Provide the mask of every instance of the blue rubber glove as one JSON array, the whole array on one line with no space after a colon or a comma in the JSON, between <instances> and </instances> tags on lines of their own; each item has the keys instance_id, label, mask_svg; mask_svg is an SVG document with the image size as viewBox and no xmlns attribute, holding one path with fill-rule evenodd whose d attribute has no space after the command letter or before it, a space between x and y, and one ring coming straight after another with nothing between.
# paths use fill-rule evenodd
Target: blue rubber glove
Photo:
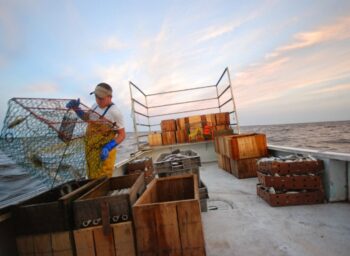
<instances>
[{"instance_id":1,"label":"blue rubber glove","mask_svg":"<svg viewBox=\"0 0 350 256\"><path fill-rule=\"evenodd\" d=\"M79 116L77 117L83 118L84 114L84 111L80 108L79 107L80 103L80 99L78 98L79 99L75 100L74 99L69 101L66 105L67 108L69 109L73 109L76 113Z\"/></svg>"},{"instance_id":2,"label":"blue rubber glove","mask_svg":"<svg viewBox=\"0 0 350 256\"><path fill-rule=\"evenodd\" d=\"M100 158L103 161L107 159L110 151L118 145L118 144L113 138L112 140L108 142L108 143L104 145L101 151Z\"/></svg>"},{"instance_id":3,"label":"blue rubber glove","mask_svg":"<svg viewBox=\"0 0 350 256\"><path fill-rule=\"evenodd\" d=\"M74 109L79 107L80 103L80 99L79 98L76 100L74 99L69 101L66 105L67 108L70 109Z\"/></svg>"}]
</instances>

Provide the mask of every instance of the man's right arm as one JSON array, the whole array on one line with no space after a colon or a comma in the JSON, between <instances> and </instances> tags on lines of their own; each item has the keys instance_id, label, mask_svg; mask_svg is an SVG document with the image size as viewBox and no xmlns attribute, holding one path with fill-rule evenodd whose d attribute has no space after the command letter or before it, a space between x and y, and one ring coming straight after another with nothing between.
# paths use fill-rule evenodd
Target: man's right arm
<instances>
[{"instance_id":1,"label":"man's right arm","mask_svg":"<svg viewBox=\"0 0 350 256\"><path fill-rule=\"evenodd\" d=\"M84 111L79 107L80 103L80 99L76 99L78 100L70 100L66 105L66 106L68 109L72 109L76 113L78 117L85 121L89 120L89 118L90 114L88 110L87 112Z\"/></svg>"}]
</instances>

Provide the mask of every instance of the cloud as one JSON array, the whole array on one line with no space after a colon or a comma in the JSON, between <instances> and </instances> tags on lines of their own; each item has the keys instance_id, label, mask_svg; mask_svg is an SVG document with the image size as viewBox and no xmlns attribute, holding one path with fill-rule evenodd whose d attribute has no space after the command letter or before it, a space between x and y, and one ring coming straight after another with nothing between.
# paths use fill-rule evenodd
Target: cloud
<instances>
[{"instance_id":1,"label":"cloud","mask_svg":"<svg viewBox=\"0 0 350 256\"><path fill-rule=\"evenodd\" d=\"M126 44L121 41L121 40L114 36L108 38L102 42L102 49L105 51L116 50L120 50L126 48Z\"/></svg>"},{"instance_id":2,"label":"cloud","mask_svg":"<svg viewBox=\"0 0 350 256\"><path fill-rule=\"evenodd\" d=\"M241 87L248 85L258 84L261 83L262 79L265 78L273 76L277 73L280 72L284 65L285 65L290 61L290 57L286 57L282 58L276 59L275 60L263 63L264 64L254 64L247 68L243 71L236 74L235 76L234 85Z\"/></svg>"},{"instance_id":3,"label":"cloud","mask_svg":"<svg viewBox=\"0 0 350 256\"><path fill-rule=\"evenodd\" d=\"M234 22L230 24L226 25L211 26L207 28L202 31L198 32L195 36L197 39L198 44L200 42L208 41L208 40L216 38L232 31L240 26L243 22L244 21Z\"/></svg>"},{"instance_id":4,"label":"cloud","mask_svg":"<svg viewBox=\"0 0 350 256\"><path fill-rule=\"evenodd\" d=\"M195 38L196 43L202 43L222 36L233 32L247 23L257 18L262 15L268 10L272 8L276 1L271 1L267 0L262 2L259 6L255 6L254 10L239 17L232 20L229 20L216 25L212 25L198 32L194 33L193 37Z\"/></svg>"},{"instance_id":5,"label":"cloud","mask_svg":"<svg viewBox=\"0 0 350 256\"><path fill-rule=\"evenodd\" d=\"M251 65L238 72L233 81L236 90L238 95L237 100L240 107L245 108L250 105L251 107L259 101L259 105L272 100L282 101L291 97L296 97L305 93L306 88L318 87L327 84L337 84L340 79L349 79L350 67L350 53L344 42L350 38L350 19L348 17L338 19L335 23L320 27L312 31L299 33L294 37L294 41L286 45L277 48L271 53L266 54L262 62ZM343 85L330 88L314 91L314 95L339 90L344 90L348 89L348 85ZM297 52L301 49L310 46L322 43L323 42L329 42L317 51L305 51L302 55Z\"/></svg>"},{"instance_id":6,"label":"cloud","mask_svg":"<svg viewBox=\"0 0 350 256\"><path fill-rule=\"evenodd\" d=\"M325 42L330 41L337 41L346 39L350 39L350 16L348 17L343 17L338 19L336 23L329 25L320 27L320 28L313 31L299 33L294 36L294 42L281 47L276 50L276 52L270 54L271 57L274 57L278 55L282 52L288 51L295 50L308 47Z\"/></svg>"}]
</instances>

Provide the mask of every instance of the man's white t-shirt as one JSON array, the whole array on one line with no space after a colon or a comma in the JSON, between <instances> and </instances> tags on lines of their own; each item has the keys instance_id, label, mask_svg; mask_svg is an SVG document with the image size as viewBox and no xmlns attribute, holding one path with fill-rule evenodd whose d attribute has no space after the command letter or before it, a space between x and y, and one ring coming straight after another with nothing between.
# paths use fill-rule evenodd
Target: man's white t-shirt
<instances>
[{"instance_id":1,"label":"man's white t-shirt","mask_svg":"<svg viewBox=\"0 0 350 256\"><path fill-rule=\"evenodd\" d=\"M119 129L124 128L123 116L115 104L113 104L108 110L104 116L105 118L113 123L115 123L116 127L116 129ZM105 111L109 107L101 108L95 103L92 107L91 109L95 112L102 116ZM94 120L98 119L97 115L94 116L93 114L94 113L90 114L90 119Z\"/></svg>"}]
</instances>

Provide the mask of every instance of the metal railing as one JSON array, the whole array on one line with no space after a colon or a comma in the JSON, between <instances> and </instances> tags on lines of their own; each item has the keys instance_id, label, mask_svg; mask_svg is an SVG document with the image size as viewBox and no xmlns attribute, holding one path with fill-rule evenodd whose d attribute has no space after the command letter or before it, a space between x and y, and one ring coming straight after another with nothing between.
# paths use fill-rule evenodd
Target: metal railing
<instances>
[{"instance_id":1,"label":"metal railing","mask_svg":"<svg viewBox=\"0 0 350 256\"><path fill-rule=\"evenodd\" d=\"M131 112L133 120L134 131L137 139L138 148L140 149L140 138L149 136L146 134L140 134L139 127L148 127L148 132L152 132L152 127L160 126L160 123L151 124L151 120L158 117L177 115L193 112L198 112L198 114L204 111L215 110L222 113L224 107L230 102L232 102L232 107L227 111L223 112L230 112L230 125L236 133L240 133L238 119L230 75L229 69L226 67L215 85L204 86L170 91L148 94L144 93L137 85L130 81L129 84L131 104ZM149 97L185 92L192 92L196 90L202 90L215 87L216 96L202 99L195 99L175 102L150 106L148 102ZM211 107L193 107L188 110L176 111L167 111L164 113L149 114L150 110L153 109L185 105L192 103L208 102L214 100L218 101L216 105ZM134 92L135 90L139 92L144 99L144 103L134 97ZM219 87L222 87L223 79L226 75L227 79L227 83L223 89L219 92ZM142 117L148 120L146 123L137 121L138 117ZM136 109L137 106L143 110L142 112Z\"/></svg>"}]
</instances>

